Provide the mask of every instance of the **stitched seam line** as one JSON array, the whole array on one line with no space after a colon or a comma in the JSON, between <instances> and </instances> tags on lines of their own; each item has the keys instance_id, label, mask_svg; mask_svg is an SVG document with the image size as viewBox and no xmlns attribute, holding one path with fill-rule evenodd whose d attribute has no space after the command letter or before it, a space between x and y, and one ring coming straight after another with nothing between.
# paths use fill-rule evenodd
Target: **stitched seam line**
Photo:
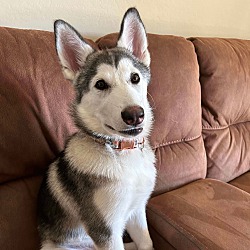
<instances>
[{"instance_id":1,"label":"stitched seam line","mask_svg":"<svg viewBox=\"0 0 250 250\"><path fill-rule=\"evenodd\" d=\"M245 122L241 122L230 124L226 126L220 126L214 127L202 126L202 129L205 130L221 130L230 128L231 126L235 126L246 123L249 123L250 121L243 121Z\"/></svg>"},{"instance_id":2,"label":"stitched seam line","mask_svg":"<svg viewBox=\"0 0 250 250\"><path fill-rule=\"evenodd\" d=\"M182 142L188 142L194 140L195 140L201 137L201 135L196 135L198 136L195 136L187 138L183 138L178 140L174 140L172 141L166 142L156 145L151 148L155 149L161 147L170 145Z\"/></svg>"},{"instance_id":3,"label":"stitched seam line","mask_svg":"<svg viewBox=\"0 0 250 250\"><path fill-rule=\"evenodd\" d=\"M146 208L152 211L155 215L159 217L167 223L174 227L176 230L185 236L191 236L191 238L185 237L194 244L200 249L201 249L197 244L197 243L201 245L203 248L208 249L201 241L196 238L193 234L189 232L185 229L179 224L174 221L168 216L164 213L158 210L156 211L154 211L154 209L148 207ZM194 241L196 240L197 242ZM193 241L192 239L193 237Z\"/></svg>"}]
</instances>

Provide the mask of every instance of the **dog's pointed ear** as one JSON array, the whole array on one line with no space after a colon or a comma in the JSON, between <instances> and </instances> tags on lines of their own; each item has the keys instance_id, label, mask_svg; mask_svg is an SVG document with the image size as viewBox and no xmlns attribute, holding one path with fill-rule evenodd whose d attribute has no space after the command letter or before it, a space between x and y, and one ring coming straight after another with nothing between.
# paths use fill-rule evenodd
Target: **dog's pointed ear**
<instances>
[{"instance_id":1,"label":"dog's pointed ear","mask_svg":"<svg viewBox=\"0 0 250 250\"><path fill-rule=\"evenodd\" d=\"M148 44L146 32L143 24L139 14L136 8L131 8L129 9L128 9L123 18L119 35L119 38L117 44L118 47L123 47L127 49L132 52L135 56L147 66L151 65L150 64L150 55L148 49Z\"/></svg>"},{"instance_id":2,"label":"dog's pointed ear","mask_svg":"<svg viewBox=\"0 0 250 250\"><path fill-rule=\"evenodd\" d=\"M63 70L64 75L66 79L73 80L78 70L84 66L87 56L95 51L82 37L71 25L62 20L57 20L54 24L54 28L57 53L61 63Z\"/></svg>"}]
</instances>

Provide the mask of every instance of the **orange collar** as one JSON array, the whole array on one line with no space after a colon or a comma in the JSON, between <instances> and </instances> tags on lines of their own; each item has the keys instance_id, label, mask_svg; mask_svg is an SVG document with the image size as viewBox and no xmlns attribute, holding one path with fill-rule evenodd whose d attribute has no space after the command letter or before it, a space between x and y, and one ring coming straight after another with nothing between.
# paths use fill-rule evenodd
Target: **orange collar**
<instances>
[{"instance_id":1,"label":"orange collar","mask_svg":"<svg viewBox=\"0 0 250 250\"><path fill-rule=\"evenodd\" d=\"M119 150L123 150L134 149L138 148L142 150L144 148L144 144L145 140L143 137L142 139L128 140L120 140L122 141L116 140L109 140L105 142L110 145L112 149Z\"/></svg>"}]
</instances>

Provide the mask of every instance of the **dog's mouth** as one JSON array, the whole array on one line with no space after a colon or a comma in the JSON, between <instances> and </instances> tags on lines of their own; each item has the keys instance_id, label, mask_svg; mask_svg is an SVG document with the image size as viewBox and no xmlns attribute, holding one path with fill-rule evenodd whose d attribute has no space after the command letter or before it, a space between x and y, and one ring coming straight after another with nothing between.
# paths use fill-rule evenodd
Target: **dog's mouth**
<instances>
[{"instance_id":1,"label":"dog's mouth","mask_svg":"<svg viewBox=\"0 0 250 250\"><path fill-rule=\"evenodd\" d=\"M105 124L106 127L114 131L116 131L122 134L130 136L136 136L140 134L143 130L143 128L142 127L127 129L118 131L114 129L114 128L109 125Z\"/></svg>"}]
</instances>

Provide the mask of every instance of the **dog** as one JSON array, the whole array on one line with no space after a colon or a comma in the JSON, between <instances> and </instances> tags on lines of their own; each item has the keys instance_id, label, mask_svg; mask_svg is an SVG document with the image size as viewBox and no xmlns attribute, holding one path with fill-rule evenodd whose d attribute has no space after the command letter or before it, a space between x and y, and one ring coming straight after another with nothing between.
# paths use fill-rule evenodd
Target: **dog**
<instances>
[{"instance_id":1,"label":"dog","mask_svg":"<svg viewBox=\"0 0 250 250\"><path fill-rule=\"evenodd\" d=\"M125 14L122 21L116 48L100 50L95 48L87 41L70 25L62 20L57 20L54 25L56 49L64 76L72 82L76 93L76 97L70 112L79 131L69 138L64 149L59 156L49 167L39 192L38 210L38 229L41 241L41 250L64 249L87 249L120 250L130 248L142 250L153 250L153 245L148 231L145 208L148 200L154 188L156 175L155 164L155 156L150 146L148 138L153 122L153 114L147 98L147 88L151 78L150 71L150 57L146 32L137 9L131 7ZM134 243L124 247L122 238L126 229Z\"/></svg>"}]
</instances>

